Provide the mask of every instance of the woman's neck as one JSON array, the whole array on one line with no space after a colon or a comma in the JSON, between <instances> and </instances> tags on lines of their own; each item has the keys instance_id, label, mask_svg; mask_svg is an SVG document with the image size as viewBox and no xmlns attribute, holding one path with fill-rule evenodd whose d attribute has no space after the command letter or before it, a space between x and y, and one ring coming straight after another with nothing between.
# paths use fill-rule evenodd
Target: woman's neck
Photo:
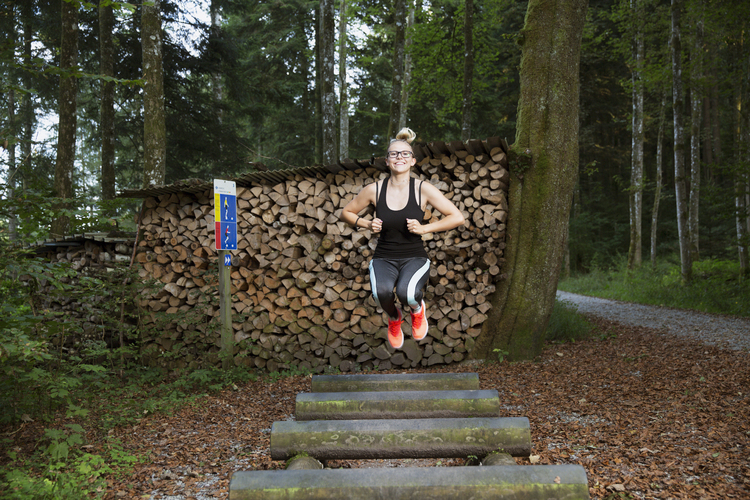
<instances>
[{"instance_id":1,"label":"woman's neck","mask_svg":"<svg viewBox=\"0 0 750 500\"><path fill-rule=\"evenodd\" d=\"M407 184L410 180L410 176L409 172L405 172L407 173L391 174L390 179L390 183L393 185L403 185Z\"/></svg>"}]
</instances>

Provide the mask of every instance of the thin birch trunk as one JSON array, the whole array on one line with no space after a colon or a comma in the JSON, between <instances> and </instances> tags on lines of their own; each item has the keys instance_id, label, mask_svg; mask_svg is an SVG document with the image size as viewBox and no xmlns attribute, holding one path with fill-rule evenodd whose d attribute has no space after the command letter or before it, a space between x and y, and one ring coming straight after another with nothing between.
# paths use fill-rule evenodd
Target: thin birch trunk
<instances>
[{"instance_id":1,"label":"thin birch trunk","mask_svg":"<svg viewBox=\"0 0 750 500\"><path fill-rule=\"evenodd\" d=\"M402 94L404 70L405 48L406 20L406 0L396 0L394 16L395 22L395 32L392 85L391 93L390 116L387 136L388 140L394 137L397 131L400 118L400 107L402 98Z\"/></svg>"},{"instance_id":2,"label":"thin birch trunk","mask_svg":"<svg viewBox=\"0 0 750 500\"><path fill-rule=\"evenodd\" d=\"M212 89L215 103L217 104L217 120L219 124L223 124L223 109L221 105L223 100L224 88L221 71L217 71L212 74ZM211 29L211 36L217 41L221 35L221 13L219 3L217 0L212 0L210 7Z\"/></svg>"},{"instance_id":3,"label":"thin birch trunk","mask_svg":"<svg viewBox=\"0 0 750 500\"><path fill-rule=\"evenodd\" d=\"M102 80L102 85L100 105L101 151L101 183L102 199L110 200L115 198L115 173L114 169L115 155L115 111L114 106L115 86L114 82ZM114 14L112 5L102 5L99 8L100 48L100 71L103 76L114 77L114 45L113 40Z\"/></svg>"},{"instance_id":4,"label":"thin birch trunk","mask_svg":"<svg viewBox=\"0 0 750 500\"><path fill-rule=\"evenodd\" d=\"M323 113L322 98L322 83L323 79L322 60L322 27L323 19L322 3L319 3L316 10L317 18L315 24L315 47L314 51L315 73L314 99L315 113L315 159L314 163L319 164L323 163L323 122L321 117Z\"/></svg>"},{"instance_id":5,"label":"thin birch trunk","mask_svg":"<svg viewBox=\"0 0 750 500\"><path fill-rule=\"evenodd\" d=\"M7 192L6 190L7 199L13 199L14 195L16 182L15 178L18 166L16 157L18 137L18 131L16 115L16 97L14 89L17 79L15 72L11 67L16 61L16 55L15 50L17 39L15 25L15 9L11 8L8 13L7 23L3 26L7 32L8 42L10 48L11 60L8 68L5 68L7 77L10 83L7 93L7 105L8 131L11 138L10 141L5 142L5 147L8 153L8 176L6 180ZM17 227L17 218L15 213L8 213L8 238L11 243L16 242L18 238Z\"/></svg>"},{"instance_id":6,"label":"thin birch trunk","mask_svg":"<svg viewBox=\"0 0 750 500\"><path fill-rule=\"evenodd\" d=\"M340 4L339 23L339 74L340 102L339 108L340 116L339 159L342 160L348 158L349 152L349 116L347 88L347 82L346 78L347 74L347 42L346 38L347 34L347 23L346 0L341 0Z\"/></svg>"},{"instance_id":7,"label":"thin birch trunk","mask_svg":"<svg viewBox=\"0 0 750 500\"><path fill-rule=\"evenodd\" d=\"M631 177L630 196L630 245L628 257L628 269L634 269L641 266L642 262L643 174L644 166L644 88L641 75L644 56L644 43L643 34L641 30L640 13L642 9L637 0L633 0L631 4L634 14L635 23L634 46L633 44L635 65L632 75L633 93Z\"/></svg>"},{"instance_id":8,"label":"thin birch trunk","mask_svg":"<svg viewBox=\"0 0 750 500\"><path fill-rule=\"evenodd\" d=\"M652 268L656 268L658 215L662 189L663 185L663 142L667 102L667 96L666 93L662 99L660 110L659 125L657 138L655 185L654 200L651 219L651 264Z\"/></svg>"},{"instance_id":9,"label":"thin birch trunk","mask_svg":"<svg viewBox=\"0 0 750 500\"><path fill-rule=\"evenodd\" d=\"M701 158L700 151L701 139L700 135L701 131L702 96L703 34L703 19L698 19L696 26L696 34L692 57L693 61L691 76L691 128L690 163L689 224L690 246L690 254L693 262L698 261L700 256L699 249L700 234L699 215L701 176ZM697 11L700 12L700 5Z\"/></svg>"},{"instance_id":10,"label":"thin birch trunk","mask_svg":"<svg viewBox=\"0 0 750 500\"><path fill-rule=\"evenodd\" d=\"M714 83L711 87L711 104L712 118L713 134L712 132L713 140L713 156L714 164L720 165L722 161L722 155L721 138L719 116L719 109L718 84Z\"/></svg>"},{"instance_id":11,"label":"thin birch trunk","mask_svg":"<svg viewBox=\"0 0 750 500\"><path fill-rule=\"evenodd\" d=\"M472 87L474 67L473 28L473 0L465 0L464 31L464 67L463 84L462 107L462 127L461 138L465 141L470 139L471 135L472 99Z\"/></svg>"},{"instance_id":12,"label":"thin birch trunk","mask_svg":"<svg viewBox=\"0 0 750 500\"><path fill-rule=\"evenodd\" d=\"M412 69L412 58L410 53L410 49L412 42L412 36L411 32L414 24L415 14L415 6L413 0L409 0L409 14L407 22L407 29L405 46L404 67L404 73L400 111L399 123L398 128L399 130L407 126L408 109L409 99L409 87L411 79Z\"/></svg>"},{"instance_id":13,"label":"thin birch trunk","mask_svg":"<svg viewBox=\"0 0 750 500\"><path fill-rule=\"evenodd\" d=\"M704 86L704 95L702 100L703 104L702 113L702 145L701 147L702 161L706 168L706 173L710 173L710 166L713 162L712 140L711 111L710 107L711 103L710 97L706 88ZM710 175L706 175L706 178L710 178Z\"/></svg>"},{"instance_id":14,"label":"thin birch trunk","mask_svg":"<svg viewBox=\"0 0 750 500\"><path fill-rule=\"evenodd\" d=\"M747 219L749 214L747 200L748 190L747 192L748 179L745 169L738 167L735 172L734 186L735 196L735 212L736 232L738 244L738 257L741 274L748 273L749 260L747 239L748 241ZM743 105L747 105L748 99L747 83L742 78L738 78L735 85L735 157L738 166L750 159L750 129L750 115L746 110L743 117ZM743 60L740 64L740 68L746 73L748 68L748 60Z\"/></svg>"},{"instance_id":15,"label":"thin birch trunk","mask_svg":"<svg viewBox=\"0 0 750 500\"><path fill-rule=\"evenodd\" d=\"M683 109L684 103L682 79L681 42L681 16L683 7L682 0L671 0L671 37L674 129L674 155L676 208L682 279L687 283L692 280L692 261L690 254L688 219L688 202L687 197L685 159L684 126Z\"/></svg>"},{"instance_id":16,"label":"thin birch trunk","mask_svg":"<svg viewBox=\"0 0 750 500\"><path fill-rule=\"evenodd\" d=\"M335 50L335 8L333 0L324 0L320 1L321 16L320 20L321 62L321 95L322 141L322 161L325 166L336 162L335 133L335 111L334 68L335 60L334 56Z\"/></svg>"},{"instance_id":17,"label":"thin birch trunk","mask_svg":"<svg viewBox=\"0 0 750 500\"><path fill-rule=\"evenodd\" d=\"M31 167L32 144L35 118L33 98L29 93L23 96L22 108L23 122L22 129L21 154L22 158L20 164L24 168L29 172ZM32 57L33 23L32 25L33 12L31 2L22 2L21 12L24 34L24 56L25 60L30 61ZM30 72L23 72L22 77L26 89L32 88L33 84Z\"/></svg>"}]
</instances>

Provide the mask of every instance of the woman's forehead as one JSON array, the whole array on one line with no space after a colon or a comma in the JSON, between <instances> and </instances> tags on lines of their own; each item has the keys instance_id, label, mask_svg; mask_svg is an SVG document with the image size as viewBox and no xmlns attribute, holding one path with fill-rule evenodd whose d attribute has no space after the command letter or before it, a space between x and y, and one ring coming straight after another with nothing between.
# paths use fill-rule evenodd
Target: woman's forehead
<instances>
[{"instance_id":1,"label":"woman's forehead","mask_svg":"<svg viewBox=\"0 0 750 500\"><path fill-rule=\"evenodd\" d=\"M398 144L406 146L411 150L413 151L411 146L408 142L401 140L393 140L389 145L388 150L391 152L394 145Z\"/></svg>"}]
</instances>

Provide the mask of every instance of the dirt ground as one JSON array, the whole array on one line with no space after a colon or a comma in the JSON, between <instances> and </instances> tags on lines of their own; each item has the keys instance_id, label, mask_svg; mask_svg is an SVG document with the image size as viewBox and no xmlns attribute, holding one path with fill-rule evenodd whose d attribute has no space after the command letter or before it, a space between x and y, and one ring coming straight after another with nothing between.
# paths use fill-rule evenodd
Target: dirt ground
<instances>
[{"instance_id":1,"label":"dirt ground","mask_svg":"<svg viewBox=\"0 0 750 500\"><path fill-rule=\"evenodd\" d=\"M496 389L500 396L503 416L527 416L531 422L532 458L516 459L520 465L545 464L580 464L587 470L591 498L750 499L750 372L748 353L701 345L687 339L655 330L596 320L598 335L587 341L548 345L539 359L532 362L444 366L414 372L478 372L482 389ZM148 416L136 427L119 430L118 436L132 453L149 453L150 461L138 466L133 476L111 485L106 498L192 499L227 498L230 475L235 471L283 468L284 463L269 459L270 428L274 421L293 418L296 394L310 391L310 377L298 376L275 380L259 380L209 397L198 407L185 408L176 414ZM465 466L462 459L443 460L377 460L328 463L332 467Z\"/></svg>"},{"instance_id":2,"label":"dirt ground","mask_svg":"<svg viewBox=\"0 0 750 500\"><path fill-rule=\"evenodd\" d=\"M416 369L412 372L478 372L482 389L497 389L501 403L501 416L529 417L532 440L532 457L515 459L519 465L548 464L581 464L586 470L592 499L750 499L750 352L701 344L691 337L592 318L597 332L591 339L574 343L548 344L538 360L518 363L498 362ZM108 481L106 499L201 500L227 497L230 477L236 471L284 468L285 463L271 460L269 450L271 425L276 421L293 419L296 395L311 390L311 376L276 378L266 376L244 385L230 387L172 413L159 412L145 416L138 425L114 430L112 436L123 443L126 453L145 457L131 475ZM398 467L465 467L464 459L333 461L326 465L333 468ZM45 423L30 423L12 434L13 446L33 447ZM103 441L89 435L88 452L105 454Z\"/></svg>"}]
</instances>

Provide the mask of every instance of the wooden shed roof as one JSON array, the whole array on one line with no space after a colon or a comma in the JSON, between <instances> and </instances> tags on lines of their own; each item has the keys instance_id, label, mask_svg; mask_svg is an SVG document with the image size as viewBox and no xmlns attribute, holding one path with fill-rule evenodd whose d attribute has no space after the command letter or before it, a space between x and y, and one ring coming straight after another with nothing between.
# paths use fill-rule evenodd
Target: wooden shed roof
<instances>
[{"instance_id":1,"label":"wooden shed roof","mask_svg":"<svg viewBox=\"0 0 750 500\"><path fill-rule=\"evenodd\" d=\"M248 172L237 177L228 179L236 183L238 187L245 187L257 184L283 182L298 175L314 177L320 174L336 173L346 170L356 170L372 167L386 171L385 157L374 157L366 160L355 160L347 159L331 165L302 167ZM464 151L475 156L489 154L494 149L500 146L507 154L508 146L505 140L498 137L492 137L484 140L453 141L449 142L437 141L426 143L413 144L415 156L419 162L425 158L438 158ZM213 188L213 181L206 181L198 179L180 180L172 185L156 186L144 189L124 190L117 195L121 198L145 198L167 194L180 193L197 193Z\"/></svg>"}]
</instances>

